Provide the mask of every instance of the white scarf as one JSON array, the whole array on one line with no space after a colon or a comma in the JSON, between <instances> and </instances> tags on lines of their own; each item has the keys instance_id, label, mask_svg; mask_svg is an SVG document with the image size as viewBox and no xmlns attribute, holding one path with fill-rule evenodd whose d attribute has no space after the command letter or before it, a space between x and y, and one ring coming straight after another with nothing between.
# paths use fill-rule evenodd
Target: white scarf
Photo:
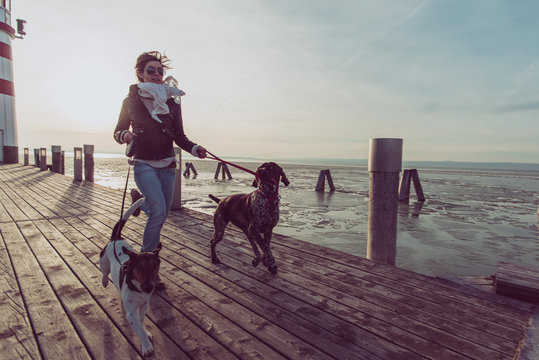
<instances>
[{"instance_id":1,"label":"white scarf","mask_svg":"<svg viewBox=\"0 0 539 360\"><path fill-rule=\"evenodd\" d=\"M157 115L160 114L168 114L170 111L166 103L166 102L170 97L181 96L185 95L185 92L177 88L162 84L144 82L137 85L139 89L138 93L153 119L161 123L162 122Z\"/></svg>"}]
</instances>

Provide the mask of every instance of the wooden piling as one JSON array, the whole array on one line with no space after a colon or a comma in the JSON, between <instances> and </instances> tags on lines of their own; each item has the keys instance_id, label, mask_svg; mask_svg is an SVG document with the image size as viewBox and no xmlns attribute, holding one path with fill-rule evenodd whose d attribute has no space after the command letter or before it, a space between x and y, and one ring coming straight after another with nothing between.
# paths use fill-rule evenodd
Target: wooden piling
<instances>
[{"instance_id":1,"label":"wooden piling","mask_svg":"<svg viewBox=\"0 0 539 360\"><path fill-rule=\"evenodd\" d=\"M315 191L319 192L323 192L325 188L325 180L327 179L329 187L330 187L330 191L335 191L335 187L332 180L331 174L329 169L325 169L327 170L322 170L320 171L316 187L315 186Z\"/></svg>"},{"instance_id":2,"label":"wooden piling","mask_svg":"<svg viewBox=\"0 0 539 360\"><path fill-rule=\"evenodd\" d=\"M425 199L424 195L419 178L417 169L411 169L407 170L404 170L400 183L399 190L399 201L407 203L409 202L410 195L410 191L411 183L413 183L415 192L416 192L417 200L421 202L426 200Z\"/></svg>"},{"instance_id":3,"label":"wooden piling","mask_svg":"<svg viewBox=\"0 0 539 360\"><path fill-rule=\"evenodd\" d=\"M377 138L379 139L370 139L370 148L368 169L370 173L369 206L368 229L367 258L379 261L394 266L396 262L396 253L398 194L399 174L401 170L402 158L402 139Z\"/></svg>"},{"instance_id":4,"label":"wooden piling","mask_svg":"<svg viewBox=\"0 0 539 360\"><path fill-rule=\"evenodd\" d=\"M52 158L52 171L58 173L62 173L62 155L61 146L57 145L53 145L51 146Z\"/></svg>"},{"instance_id":5,"label":"wooden piling","mask_svg":"<svg viewBox=\"0 0 539 360\"><path fill-rule=\"evenodd\" d=\"M191 170L193 171L194 179L198 174L193 164L189 162L186 162L185 164L186 168L183 174L184 177L189 177L190 175Z\"/></svg>"},{"instance_id":6,"label":"wooden piling","mask_svg":"<svg viewBox=\"0 0 539 360\"><path fill-rule=\"evenodd\" d=\"M82 148L80 147L75 147L74 150L74 181L82 181L83 177L82 176L82 167L83 163Z\"/></svg>"},{"instance_id":7,"label":"wooden piling","mask_svg":"<svg viewBox=\"0 0 539 360\"><path fill-rule=\"evenodd\" d=\"M29 165L29 150L28 148L24 148L24 165L27 166Z\"/></svg>"},{"instance_id":8,"label":"wooden piling","mask_svg":"<svg viewBox=\"0 0 539 360\"><path fill-rule=\"evenodd\" d=\"M61 170L61 174L65 175L65 151L62 150L61 153L61 165L62 163Z\"/></svg>"},{"instance_id":9,"label":"wooden piling","mask_svg":"<svg viewBox=\"0 0 539 360\"><path fill-rule=\"evenodd\" d=\"M83 144L84 150L84 160L85 180L88 181L93 182L94 180L94 145L89 145L85 144L84 146Z\"/></svg>"},{"instance_id":10,"label":"wooden piling","mask_svg":"<svg viewBox=\"0 0 539 360\"><path fill-rule=\"evenodd\" d=\"M47 170L46 150L46 149L47 148L40 148L39 157L40 170L43 171Z\"/></svg>"},{"instance_id":11,"label":"wooden piling","mask_svg":"<svg viewBox=\"0 0 539 360\"><path fill-rule=\"evenodd\" d=\"M219 162L217 166L217 169L214 178L216 180L218 179L220 170L222 171L222 179L225 179L225 174L227 175L229 180L232 179L231 173L230 172L225 162Z\"/></svg>"},{"instance_id":12,"label":"wooden piling","mask_svg":"<svg viewBox=\"0 0 539 360\"><path fill-rule=\"evenodd\" d=\"M36 148L34 148L34 167L40 167L40 160L39 162L40 156L40 149Z\"/></svg>"}]
</instances>

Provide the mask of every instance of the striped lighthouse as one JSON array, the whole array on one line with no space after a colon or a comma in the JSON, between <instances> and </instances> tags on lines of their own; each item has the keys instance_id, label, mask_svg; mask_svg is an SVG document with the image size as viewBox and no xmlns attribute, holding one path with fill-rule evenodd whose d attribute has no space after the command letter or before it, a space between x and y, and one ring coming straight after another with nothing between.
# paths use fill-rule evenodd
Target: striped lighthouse
<instances>
[{"instance_id":1,"label":"striped lighthouse","mask_svg":"<svg viewBox=\"0 0 539 360\"><path fill-rule=\"evenodd\" d=\"M15 35L15 29L11 27L11 0L0 0L0 163L18 163L18 147L17 130L15 112L15 105L13 71L13 64L11 44L11 40L15 38L21 38L25 34L23 30L24 20L17 20L19 37Z\"/></svg>"}]
</instances>

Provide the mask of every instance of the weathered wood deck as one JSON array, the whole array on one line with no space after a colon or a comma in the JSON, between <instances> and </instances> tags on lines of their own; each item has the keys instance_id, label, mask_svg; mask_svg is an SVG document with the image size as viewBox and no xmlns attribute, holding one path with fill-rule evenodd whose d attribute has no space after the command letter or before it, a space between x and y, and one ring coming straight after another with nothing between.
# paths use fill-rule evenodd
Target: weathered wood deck
<instances>
[{"instance_id":1,"label":"weathered wood deck","mask_svg":"<svg viewBox=\"0 0 539 360\"><path fill-rule=\"evenodd\" d=\"M262 268L251 267L251 251L243 235L230 226L218 250L223 264L212 265L208 256L212 225L209 216L185 209L173 212L164 227L161 275L167 289L153 296L146 323L155 340L158 359L424 359L512 359L518 352L532 309L532 305L443 280L429 277L279 235L274 236L272 246L280 271L275 277ZM24 165L0 165L0 287L2 294L0 305L0 359L130 359L139 357L139 341L124 319L114 287L102 288L98 263L100 249L107 243L121 206L122 192L90 183L76 183L70 178ZM140 246L145 216L130 219L123 233L128 240Z\"/></svg>"}]
</instances>

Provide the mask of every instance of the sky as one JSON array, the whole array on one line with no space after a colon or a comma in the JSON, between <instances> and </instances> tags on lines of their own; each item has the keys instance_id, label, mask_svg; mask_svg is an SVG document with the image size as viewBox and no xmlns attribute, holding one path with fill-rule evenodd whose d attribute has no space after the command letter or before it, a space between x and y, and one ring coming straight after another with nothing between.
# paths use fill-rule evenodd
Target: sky
<instances>
[{"instance_id":1,"label":"sky","mask_svg":"<svg viewBox=\"0 0 539 360\"><path fill-rule=\"evenodd\" d=\"M12 27L16 18L26 19L26 37L12 42L19 147L37 148L60 144L65 151L84 144L94 144L96 152L124 152L124 147L113 140L112 133L129 86L136 83L134 68L136 57L144 51L157 50L165 53L173 62L170 71L186 94L182 101L184 128L189 138L221 157L367 159L370 138L403 138L403 161L436 161L539 162L539 48L537 38L539 31L539 2L522 0L201 0L125 1L12 0Z\"/></svg>"}]
</instances>

